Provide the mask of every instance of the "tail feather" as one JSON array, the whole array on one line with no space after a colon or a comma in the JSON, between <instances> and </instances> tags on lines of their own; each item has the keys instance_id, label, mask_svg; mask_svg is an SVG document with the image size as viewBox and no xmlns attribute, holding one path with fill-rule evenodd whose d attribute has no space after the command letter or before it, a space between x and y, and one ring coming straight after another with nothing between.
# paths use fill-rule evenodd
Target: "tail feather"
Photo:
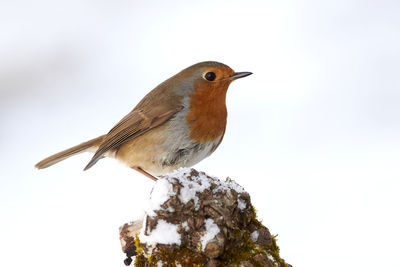
<instances>
[{"instance_id":1,"label":"tail feather","mask_svg":"<svg viewBox=\"0 0 400 267\"><path fill-rule=\"evenodd\" d=\"M97 148L101 143L104 137L105 136L101 136L96 138L80 144L60 152L46 158L36 164L35 167L39 169L43 169L53 165L74 155L80 154L80 153L92 150Z\"/></svg>"}]
</instances>

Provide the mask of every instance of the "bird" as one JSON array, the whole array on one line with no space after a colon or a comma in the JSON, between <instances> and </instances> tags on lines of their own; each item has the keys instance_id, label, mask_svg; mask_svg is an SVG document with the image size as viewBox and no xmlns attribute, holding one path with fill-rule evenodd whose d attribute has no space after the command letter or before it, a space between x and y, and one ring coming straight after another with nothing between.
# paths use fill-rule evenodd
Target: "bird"
<instances>
[{"instance_id":1,"label":"bird","mask_svg":"<svg viewBox=\"0 0 400 267\"><path fill-rule=\"evenodd\" d=\"M39 169L43 169L70 157L85 152L94 152L93 156L84 169L88 170L101 159L105 157L115 158L135 170L149 178L156 181L159 177L182 167L190 167L196 164L214 152L221 142L225 134L227 119L226 96L228 88L232 81L251 75L251 72L235 72L227 65L214 61L205 61L190 66L160 84L151 91L124 117L106 134L82 143L48 157L37 163L35 167Z\"/></svg>"}]
</instances>

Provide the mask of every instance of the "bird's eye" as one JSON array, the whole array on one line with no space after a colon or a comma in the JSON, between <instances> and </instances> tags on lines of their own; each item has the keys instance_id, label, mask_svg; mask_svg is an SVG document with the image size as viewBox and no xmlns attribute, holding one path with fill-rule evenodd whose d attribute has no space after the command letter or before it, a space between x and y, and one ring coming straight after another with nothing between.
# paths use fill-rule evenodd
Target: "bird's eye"
<instances>
[{"instance_id":1,"label":"bird's eye","mask_svg":"<svg viewBox=\"0 0 400 267\"><path fill-rule=\"evenodd\" d=\"M216 74L213 72L207 72L204 76L205 79L209 81L214 81L216 77Z\"/></svg>"}]
</instances>

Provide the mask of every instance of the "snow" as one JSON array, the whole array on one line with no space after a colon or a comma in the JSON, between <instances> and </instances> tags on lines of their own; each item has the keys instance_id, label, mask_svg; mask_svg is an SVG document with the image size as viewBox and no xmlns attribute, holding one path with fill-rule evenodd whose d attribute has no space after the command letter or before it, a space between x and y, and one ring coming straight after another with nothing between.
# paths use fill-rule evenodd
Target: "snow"
<instances>
[{"instance_id":1,"label":"snow","mask_svg":"<svg viewBox=\"0 0 400 267\"><path fill-rule=\"evenodd\" d=\"M179 199L185 204L192 200L193 198L195 206L196 210L199 208L197 193L201 193L206 189L210 188L211 185L204 174L200 174L200 175L196 177L192 177L193 181L186 179L179 179L179 181L182 185L183 186L180 191Z\"/></svg>"},{"instance_id":2,"label":"snow","mask_svg":"<svg viewBox=\"0 0 400 267\"><path fill-rule=\"evenodd\" d=\"M273 262L275 262L275 260L272 255L268 254L267 255L268 259L272 261Z\"/></svg>"},{"instance_id":3,"label":"snow","mask_svg":"<svg viewBox=\"0 0 400 267\"><path fill-rule=\"evenodd\" d=\"M159 179L154 186L151 193L150 200L148 204L148 206L146 210L147 215L153 217L156 215L155 210L162 210L161 205L165 203L171 196L176 195L174 194L172 185L169 180L165 179ZM174 211L170 209L169 209L168 211Z\"/></svg>"},{"instance_id":4,"label":"snow","mask_svg":"<svg viewBox=\"0 0 400 267\"><path fill-rule=\"evenodd\" d=\"M178 232L178 225L171 224L164 220L160 219L154 229L146 235L144 232L145 227L142 228L142 231L139 236L140 241L147 244L147 245L154 246L157 244L163 244L170 245L175 244L180 245L181 243L181 238L179 233Z\"/></svg>"},{"instance_id":5,"label":"snow","mask_svg":"<svg viewBox=\"0 0 400 267\"><path fill-rule=\"evenodd\" d=\"M175 209L173 207L169 206L166 210L171 213L175 212Z\"/></svg>"},{"instance_id":6,"label":"snow","mask_svg":"<svg viewBox=\"0 0 400 267\"><path fill-rule=\"evenodd\" d=\"M246 209L246 204L240 197L240 193L246 192L243 188L231 179L227 178L226 181L222 181L215 177L208 177L203 172L196 176L191 176L191 168L180 168L172 173L163 177L156 182L152 190L149 202L145 211L148 216L152 217L156 216L156 210L164 210L161 206L171 197L177 195L173 190L173 184L177 182L183 186L180 189L178 197L181 202L185 204L193 200L196 210L200 207L197 193L201 193L205 190L210 189L212 184L216 185L212 193L226 192L229 190L235 190L238 194L238 206L240 210ZM144 220L142 230L139 236L141 242L146 243L151 246L158 244L181 244L180 234L178 232L178 225L171 224L161 218L153 230L144 234L145 230L146 220ZM200 239L203 251L209 241L213 239L220 231L218 227L212 219L207 219L205 222L206 233ZM187 221L180 224L185 230L189 229ZM172 207L168 207L166 211L171 212L175 212Z\"/></svg>"},{"instance_id":7,"label":"snow","mask_svg":"<svg viewBox=\"0 0 400 267\"><path fill-rule=\"evenodd\" d=\"M182 227L187 231L191 230L190 229L188 225L188 222L186 221L182 223Z\"/></svg>"},{"instance_id":8,"label":"snow","mask_svg":"<svg viewBox=\"0 0 400 267\"><path fill-rule=\"evenodd\" d=\"M222 181L219 179L215 177L212 177L212 178L217 185L218 183L218 185L213 191L213 193L221 192L225 192L229 190L234 190L238 193L244 193L246 192L243 187L242 187L230 178L227 178L226 181Z\"/></svg>"},{"instance_id":9,"label":"snow","mask_svg":"<svg viewBox=\"0 0 400 267\"><path fill-rule=\"evenodd\" d=\"M251 240L254 242L256 242L257 241L259 236L259 232L257 231L255 231L251 233L250 236Z\"/></svg>"},{"instance_id":10,"label":"snow","mask_svg":"<svg viewBox=\"0 0 400 267\"><path fill-rule=\"evenodd\" d=\"M246 205L245 201L244 201L238 197L238 208L241 210L245 209L247 205Z\"/></svg>"},{"instance_id":11,"label":"snow","mask_svg":"<svg viewBox=\"0 0 400 267\"><path fill-rule=\"evenodd\" d=\"M206 247L206 246L210 240L214 239L214 238L220 231L219 227L215 224L214 220L213 220L209 218L205 222L206 233L201 237L200 241L201 241L202 248L203 252L204 250Z\"/></svg>"},{"instance_id":12,"label":"snow","mask_svg":"<svg viewBox=\"0 0 400 267\"><path fill-rule=\"evenodd\" d=\"M222 181L216 177L208 176L203 173L199 173L199 176L191 176L191 180L187 178L191 175L191 168L181 168L165 176L157 182L157 184L160 180L169 181L172 183L172 179L177 179L179 183L183 186L180 191L179 198L181 202L185 204L192 200L194 201L195 208L198 209L199 207L197 193L202 193L205 189L210 189L211 185L210 181L216 185L218 185L213 189L213 193L224 192L230 190L234 190L239 194L245 192L244 188L239 185L234 181L229 178L226 179L226 181ZM239 207L242 211L246 206L246 204L238 198ZM162 196L166 196L163 193Z\"/></svg>"}]
</instances>

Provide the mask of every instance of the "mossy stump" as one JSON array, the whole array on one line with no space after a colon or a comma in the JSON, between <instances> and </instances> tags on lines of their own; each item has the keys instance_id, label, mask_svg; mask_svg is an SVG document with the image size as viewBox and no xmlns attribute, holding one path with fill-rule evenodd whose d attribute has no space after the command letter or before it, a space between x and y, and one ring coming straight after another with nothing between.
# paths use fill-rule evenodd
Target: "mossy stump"
<instances>
[{"instance_id":1,"label":"mossy stump","mask_svg":"<svg viewBox=\"0 0 400 267\"><path fill-rule=\"evenodd\" d=\"M280 267L289 266L280 256L275 237L271 235L268 229L257 219L255 210L251 204L249 194L240 186L229 178L223 181L192 169L181 169L158 180L152 191L144 219L123 225L120 229L120 238L123 250L126 255L125 264L130 265L134 256L134 266L242 266L246 267L257 266Z\"/></svg>"}]
</instances>

